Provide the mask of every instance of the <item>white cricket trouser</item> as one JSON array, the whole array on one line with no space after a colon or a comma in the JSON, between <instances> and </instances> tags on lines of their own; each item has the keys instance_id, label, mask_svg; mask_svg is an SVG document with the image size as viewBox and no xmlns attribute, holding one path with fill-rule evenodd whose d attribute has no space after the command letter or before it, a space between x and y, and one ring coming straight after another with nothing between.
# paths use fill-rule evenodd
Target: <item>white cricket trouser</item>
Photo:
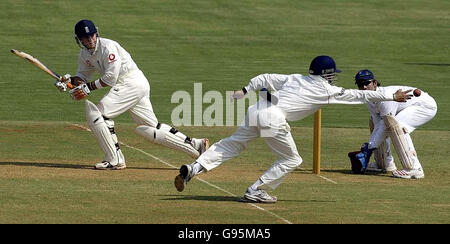
<instances>
[{"instance_id":1,"label":"white cricket trouser","mask_svg":"<svg viewBox=\"0 0 450 244\"><path fill-rule=\"evenodd\" d=\"M211 170L223 163L223 162L239 155L242 151L246 149L248 142L259 137L263 137L266 143L275 155L280 158L259 178L263 183L262 187L267 186L274 189L283 181L287 174L299 166L302 162L302 158L299 156L296 145L291 135L289 126L282 111L277 107L273 105L268 105L265 100L260 100L258 103L249 107L247 113L245 121L232 136L223 139L213 145L196 160L208 171Z\"/></svg>"},{"instance_id":2,"label":"white cricket trouser","mask_svg":"<svg viewBox=\"0 0 450 244\"><path fill-rule=\"evenodd\" d=\"M406 129L407 133L405 135L409 148L407 150L415 152L415 148L410 135L414 130L430 121L430 120L434 118L437 112L437 105L434 99L426 93L422 93L422 102L420 103L409 106L398 113L394 116L400 125ZM417 155L411 157L414 163L413 168L416 169L422 168L421 164L417 156ZM369 141L369 144L377 145L378 142L374 141ZM385 133L385 127L384 123L379 124L383 127L383 132Z\"/></svg>"},{"instance_id":3,"label":"white cricket trouser","mask_svg":"<svg viewBox=\"0 0 450 244\"><path fill-rule=\"evenodd\" d=\"M409 147L409 151L415 151L414 145L410 135L416 128L423 125L433 119L437 112L437 105L435 101L432 97L425 93L423 93L424 99L423 97L424 102L419 105L413 105L406 108L399 112L395 117L399 123L406 128L407 132L405 135ZM413 168L416 169L422 168L421 164L416 154L411 157L414 163Z\"/></svg>"},{"instance_id":4,"label":"white cricket trouser","mask_svg":"<svg viewBox=\"0 0 450 244\"><path fill-rule=\"evenodd\" d=\"M437 112L437 105L434 99L426 93L422 93L423 98L421 103L412 105L404 109L395 115L396 120L407 129L408 133L412 133L415 129L423 125L433 119Z\"/></svg>"},{"instance_id":5,"label":"white cricket trouser","mask_svg":"<svg viewBox=\"0 0 450 244\"><path fill-rule=\"evenodd\" d=\"M110 90L99 102L98 107L103 116L112 119L127 111L128 111L135 122L139 125L147 125L153 127L157 127L158 121L154 113L150 99L150 86L148 81L144 74L140 70L136 70L129 73L124 77L118 78L123 80L113 87Z\"/></svg>"}]
</instances>

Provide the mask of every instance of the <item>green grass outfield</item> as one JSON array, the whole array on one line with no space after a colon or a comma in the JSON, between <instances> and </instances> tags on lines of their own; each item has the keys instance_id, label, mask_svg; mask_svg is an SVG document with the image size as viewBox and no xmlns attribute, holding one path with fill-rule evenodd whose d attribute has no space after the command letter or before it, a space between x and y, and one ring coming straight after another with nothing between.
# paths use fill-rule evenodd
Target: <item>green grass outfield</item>
<instances>
[{"instance_id":1,"label":"green grass outfield","mask_svg":"<svg viewBox=\"0 0 450 244\"><path fill-rule=\"evenodd\" d=\"M449 173L450 168L447 162L447 155L434 152L448 150L444 144L450 137L450 132L432 131L416 131L414 138L425 169L426 178L422 180L396 180L387 174L351 175L349 162L344 152L352 150L352 138L363 139L369 132L363 129L327 128L323 130L324 135L322 172L320 176L312 174L312 128L293 128L293 133L305 162L295 171L284 182L273 194L279 197L279 202L273 205L257 204L262 210L253 205L238 202L248 185L254 182L271 164L275 159L261 139L254 141L240 157L225 163L214 171L201 175L188 184L183 193L178 193L173 186L173 180L181 164L191 162L191 158L162 147L149 144L133 132L134 124L124 124L117 126L123 151L128 161L128 169L121 171L94 171L92 167L102 155L96 148L94 137L84 129L85 125L67 122L0 122L1 137L0 188L2 194L0 218L2 223L201 223L231 223L235 224L288 223L448 223L450 217L448 193L450 189ZM194 135L209 133L213 142L232 133L234 128L212 128L185 127L185 132ZM428 138L419 141L418 137Z\"/></svg>"},{"instance_id":2,"label":"green grass outfield","mask_svg":"<svg viewBox=\"0 0 450 244\"><path fill-rule=\"evenodd\" d=\"M378 1L123 1L15 1L1 0L0 70L0 223L318 223L450 223L449 143L450 139L450 99L448 95L450 69L449 34L450 18L448 14L450 3L444 0ZM323 109L322 172L320 176L312 174L312 117L292 124L293 134L304 162L273 194L279 197L279 202L272 205L254 205L237 202L249 184L253 183L275 160L261 139L255 140L242 155L191 182L183 193L177 193L172 182L179 166L192 161L188 156L146 142L134 133L134 125L128 114L116 118L117 131L129 167L123 171L94 171L91 167L103 157L92 135L81 127L86 126L83 103L73 101L65 94L57 92L50 77L9 52L13 48L32 54L58 73L75 74L79 49L73 38L73 25L82 18L92 19L100 29L101 36L115 40L130 52L136 62L150 80L152 104L160 122L171 123L171 111L178 105L170 102L172 93L183 90L193 94L194 83L202 83L203 92L217 90L223 94L247 84L250 78L262 73L306 73L311 59L317 55L326 54L334 57L341 71L338 85L354 89L353 76L359 69L370 68L383 85L414 85L430 93L438 102L438 112L434 120L415 131L412 136L427 177L422 180L395 180L386 174L352 175L346 153L355 150L368 138L368 114L365 105L330 106ZM214 142L233 133L235 127L198 127L177 128L193 137L207 136ZM89 99L96 102L105 94L105 90L94 92Z\"/></svg>"}]
</instances>

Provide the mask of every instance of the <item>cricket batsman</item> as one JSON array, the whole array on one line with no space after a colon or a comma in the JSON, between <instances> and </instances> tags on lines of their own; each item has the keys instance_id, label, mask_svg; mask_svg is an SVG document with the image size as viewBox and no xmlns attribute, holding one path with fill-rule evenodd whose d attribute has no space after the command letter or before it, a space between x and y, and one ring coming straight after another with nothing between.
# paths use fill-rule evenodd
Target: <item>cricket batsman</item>
<instances>
[{"instance_id":1,"label":"cricket batsman","mask_svg":"<svg viewBox=\"0 0 450 244\"><path fill-rule=\"evenodd\" d=\"M63 78L64 82L57 80L54 85L61 91L66 91L68 82L75 86L70 92L71 97L76 100L81 100L87 97L91 91L104 88L110 88L109 92L96 104L85 99L86 116L87 122L105 156L103 160L95 165L95 169L122 169L126 168L125 158L120 148L117 136L115 132L113 119L123 113L128 111L137 125L135 132L149 141L161 145L183 152L196 159L210 146L207 138L200 139L190 138L169 125L160 123L154 113L150 99L150 85L144 74L138 67L129 54L120 44L112 40L100 37L97 28L91 20L84 19L75 24L75 40L81 48L78 59L78 69L75 77L67 74ZM100 74L99 78L92 81L93 76L96 71Z\"/></svg>"},{"instance_id":2,"label":"cricket batsman","mask_svg":"<svg viewBox=\"0 0 450 244\"><path fill-rule=\"evenodd\" d=\"M277 198L268 194L265 189L274 189L278 187L287 175L302 163L302 159L298 152L295 142L291 134L288 122L300 120L312 114L322 107L329 104L360 104L381 101L394 101L404 102L412 96L405 91L367 91L352 89L346 89L333 85L337 73L341 72L336 66L335 62L331 57L323 55L312 59L309 70L309 75L293 74L289 75L275 74L261 74L251 79L249 84L240 90L235 91L231 98L236 99L242 99L249 91L267 90L266 95L255 104L248 108L244 123L239 126L234 134L214 144L193 163L189 165L182 165L174 182L177 191L183 191L187 183L196 175L203 171L209 171L217 167L225 161L237 156L246 148L249 141L259 137L263 137L267 145L278 158L268 170L252 185L248 187L242 199L249 202L275 203Z\"/></svg>"},{"instance_id":3,"label":"cricket batsman","mask_svg":"<svg viewBox=\"0 0 450 244\"><path fill-rule=\"evenodd\" d=\"M392 175L397 178L416 179L424 178L424 172L410 135L414 130L428 122L434 118L437 112L437 105L434 99L426 92L422 91L417 88L408 86L381 86L379 81L377 81L372 71L366 69L358 71L355 77L355 83L360 90L367 90L387 92L392 92L399 89L408 90L413 90L414 97L403 104L391 101L377 102L370 102L367 105L373 125L373 129L369 141L364 146L369 151L369 155L367 159L361 158L362 162L362 170L380 170L392 171ZM393 145L403 168L397 171L391 152L390 141ZM370 151L374 151L375 160L375 164L368 164L370 157Z\"/></svg>"}]
</instances>

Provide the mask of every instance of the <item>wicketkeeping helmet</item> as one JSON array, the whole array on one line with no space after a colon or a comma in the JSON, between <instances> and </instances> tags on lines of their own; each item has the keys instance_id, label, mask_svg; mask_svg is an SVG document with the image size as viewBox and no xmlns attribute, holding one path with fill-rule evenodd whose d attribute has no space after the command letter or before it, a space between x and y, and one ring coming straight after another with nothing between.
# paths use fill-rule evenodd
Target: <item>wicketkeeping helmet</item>
<instances>
[{"instance_id":1,"label":"wicketkeeping helmet","mask_svg":"<svg viewBox=\"0 0 450 244\"><path fill-rule=\"evenodd\" d=\"M355 84L359 86L359 87L367 85L376 80L375 79L374 73L367 69L365 69L357 72L355 76Z\"/></svg>"},{"instance_id":2,"label":"wicketkeeping helmet","mask_svg":"<svg viewBox=\"0 0 450 244\"><path fill-rule=\"evenodd\" d=\"M324 55L320 56L318 56L313 59L310 65L309 72L309 74L314 75L319 75L325 79L331 84L336 80L336 74L334 73L339 73L342 71L338 69L337 70L335 61L331 57Z\"/></svg>"},{"instance_id":3,"label":"wicketkeeping helmet","mask_svg":"<svg viewBox=\"0 0 450 244\"><path fill-rule=\"evenodd\" d=\"M91 34L97 34L98 36L98 30L97 28L91 20L83 19L76 23L75 28L75 38L78 44L81 45L81 41L82 37L89 36L93 35Z\"/></svg>"}]
</instances>

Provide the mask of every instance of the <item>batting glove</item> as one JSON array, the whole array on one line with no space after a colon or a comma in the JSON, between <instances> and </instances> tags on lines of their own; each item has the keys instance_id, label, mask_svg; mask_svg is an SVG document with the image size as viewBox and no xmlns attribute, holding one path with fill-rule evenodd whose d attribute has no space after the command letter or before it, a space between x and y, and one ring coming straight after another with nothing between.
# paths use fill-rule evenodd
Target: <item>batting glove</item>
<instances>
[{"instance_id":1,"label":"batting glove","mask_svg":"<svg viewBox=\"0 0 450 244\"><path fill-rule=\"evenodd\" d=\"M70 74L66 74L60 78L62 79L60 80L56 80L54 84L56 87L60 92L64 92L67 91L68 84L71 80L71 76Z\"/></svg>"},{"instance_id":2,"label":"batting glove","mask_svg":"<svg viewBox=\"0 0 450 244\"><path fill-rule=\"evenodd\" d=\"M54 84L59 91L61 92L65 92L67 89L67 85L65 83L58 80L56 80Z\"/></svg>"},{"instance_id":3,"label":"batting glove","mask_svg":"<svg viewBox=\"0 0 450 244\"><path fill-rule=\"evenodd\" d=\"M70 96L75 100L81 100L88 96L90 92L90 91L87 85L86 84L82 84L70 90Z\"/></svg>"}]
</instances>

